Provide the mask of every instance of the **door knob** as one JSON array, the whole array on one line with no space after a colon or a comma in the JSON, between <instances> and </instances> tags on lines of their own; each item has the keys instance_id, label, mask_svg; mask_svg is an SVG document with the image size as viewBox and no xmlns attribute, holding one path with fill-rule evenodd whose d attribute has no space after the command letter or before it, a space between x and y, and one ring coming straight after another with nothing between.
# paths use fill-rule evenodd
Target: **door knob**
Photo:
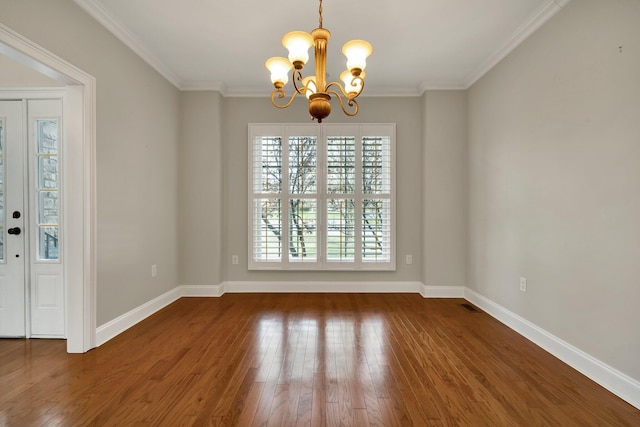
<instances>
[{"instance_id":1,"label":"door knob","mask_svg":"<svg viewBox=\"0 0 640 427\"><path fill-rule=\"evenodd\" d=\"M20 227L12 227L14 228L10 228L7 230L8 234L16 235L20 235L21 234L21 230Z\"/></svg>"}]
</instances>

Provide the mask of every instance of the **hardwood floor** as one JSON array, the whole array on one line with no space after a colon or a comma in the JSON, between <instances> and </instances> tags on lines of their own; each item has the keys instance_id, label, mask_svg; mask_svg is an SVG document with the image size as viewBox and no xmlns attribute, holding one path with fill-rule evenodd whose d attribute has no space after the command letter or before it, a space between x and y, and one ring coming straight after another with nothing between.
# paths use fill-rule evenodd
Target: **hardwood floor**
<instances>
[{"instance_id":1,"label":"hardwood floor","mask_svg":"<svg viewBox=\"0 0 640 427\"><path fill-rule=\"evenodd\" d=\"M472 313L462 307L463 300L424 299L416 294L227 294L220 298L183 298L98 348L80 356L65 354L65 341L43 340L0 340L0 425L7 426L190 426L334 426L449 426L467 425L474 426L640 426L640 411L623 401L482 312Z\"/></svg>"}]
</instances>

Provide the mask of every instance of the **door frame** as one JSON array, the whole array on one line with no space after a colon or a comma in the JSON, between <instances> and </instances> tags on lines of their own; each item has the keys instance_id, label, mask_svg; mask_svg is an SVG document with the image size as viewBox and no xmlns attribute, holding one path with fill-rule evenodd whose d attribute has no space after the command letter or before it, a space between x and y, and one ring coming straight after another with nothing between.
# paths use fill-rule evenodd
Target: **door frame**
<instances>
[{"instance_id":1,"label":"door frame","mask_svg":"<svg viewBox=\"0 0 640 427\"><path fill-rule=\"evenodd\" d=\"M64 279L66 287L66 299L65 303L66 319L67 349L68 353L83 353L96 346L96 289L97 279L96 230L96 81L94 77L0 23L0 53L5 55L49 77L66 85L63 100L63 127L65 160L63 166L64 175L62 208L65 213L63 221L65 232L65 243L63 247ZM1 96L22 98L17 92L25 93L24 89L9 89L0 91ZM55 91L37 90L41 95Z\"/></svg>"}]
</instances>

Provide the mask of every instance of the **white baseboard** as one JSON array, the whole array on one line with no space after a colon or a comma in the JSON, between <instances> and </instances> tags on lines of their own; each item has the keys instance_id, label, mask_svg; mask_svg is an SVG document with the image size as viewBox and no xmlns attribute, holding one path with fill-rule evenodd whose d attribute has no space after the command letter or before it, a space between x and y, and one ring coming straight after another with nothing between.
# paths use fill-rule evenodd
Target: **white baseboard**
<instances>
[{"instance_id":1,"label":"white baseboard","mask_svg":"<svg viewBox=\"0 0 640 427\"><path fill-rule=\"evenodd\" d=\"M163 308L180 298L182 294L179 287L171 290L136 308L100 326L96 330L96 346L100 346L121 333Z\"/></svg>"},{"instance_id":2,"label":"white baseboard","mask_svg":"<svg viewBox=\"0 0 640 427\"><path fill-rule=\"evenodd\" d=\"M429 286L421 284L419 293L425 298L464 298L465 292L465 287L461 286Z\"/></svg>"},{"instance_id":3,"label":"white baseboard","mask_svg":"<svg viewBox=\"0 0 640 427\"><path fill-rule=\"evenodd\" d=\"M185 285L179 286L128 312L96 328L96 346L100 346L156 312L182 297L221 297L225 292L234 293L281 293L285 292L302 293L312 292L323 293L418 293L422 284L418 282L285 282L261 282L257 281L245 282L233 281L223 283L219 285Z\"/></svg>"},{"instance_id":4,"label":"white baseboard","mask_svg":"<svg viewBox=\"0 0 640 427\"><path fill-rule=\"evenodd\" d=\"M233 293L418 293L422 284L419 282L343 282L329 281L325 282L317 281L291 282L273 281L275 282L247 281L231 281L223 283L224 292Z\"/></svg>"},{"instance_id":5,"label":"white baseboard","mask_svg":"<svg viewBox=\"0 0 640 427\"><path fill-rule=\"evenodd\" d=\"M469 288L465 288L464 298L489 314L496 319L591 379L640 410L640 382L613 368L521 317Z\"/></svg>"},{"instance_id":6,"label":"white baseboard","mask_svg":"<svg viewBox=\"0 0 640 427\"><path fill-rule=\"evenodd\" d=\"M186 297L221 297L225 292L225 287L222 283L221 285L183 285L179 287L181 290L181 296Z\"/></svg>"}]
</instances>

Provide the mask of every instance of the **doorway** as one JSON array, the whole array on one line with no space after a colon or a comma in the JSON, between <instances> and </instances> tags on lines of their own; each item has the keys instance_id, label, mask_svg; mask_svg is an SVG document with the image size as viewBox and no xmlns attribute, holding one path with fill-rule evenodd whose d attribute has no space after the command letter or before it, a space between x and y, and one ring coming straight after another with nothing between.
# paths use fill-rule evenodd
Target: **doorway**
<instances>
[{"instance_id":1,"label":"doorway","mask_svg":"<svg viewBox=\"0 0 640 427\"><path fill-rule=\"evenodd\" d=\"M63 240L61 222L62 178L61 173L62 149L62 99L34 100L18 100L0 101L0 337L66 338L65 323L63 264L61 247Z\"/></svg>"},{"instance_id":2,"label":"doorway","mask_svg":"<svg viewBox=\"0 0 640 427\"><path fill-rule=\"evenodd\" d=\"M96 315L96 202L96 81L94 77L0 23L0 53L65 85L65 96L63 100L64 133L65 139L63 172L65 197L61 201L64 213L63 225L65 232L65 242L63 246L65 296L67 351L71 353L81 353L95 347ZM12 89L1 89L0 97L4 99L17 99Z\"/></svg>"}]
</instances>

